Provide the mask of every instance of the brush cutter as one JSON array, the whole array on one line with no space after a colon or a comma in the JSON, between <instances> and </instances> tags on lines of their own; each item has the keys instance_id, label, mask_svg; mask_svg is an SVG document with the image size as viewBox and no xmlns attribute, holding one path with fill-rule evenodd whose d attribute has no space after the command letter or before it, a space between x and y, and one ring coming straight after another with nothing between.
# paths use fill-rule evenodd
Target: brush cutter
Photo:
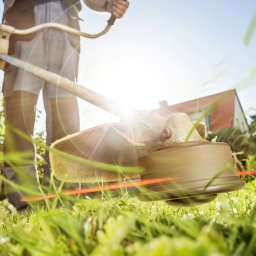
<instances>
[{"instance_id":1,"label":"brush cutter","mask_svg":"<svg viewBox=\"0 0 256 256\"><path fill-rule=\"evenodd\" d=\"M243 184L239 177L235 175L235 166L229 145L222 143L210 143L200 136L195 126L185 113L172 113L166 117L160 115L156 112L150 111L137 111L131 110L134 114L132 118L126 118L127 108L121 104L111 99L75 83L65 78L8 55L9 38L13 34L24 35L48 28L59 29L66 32L90 38L96 38L105 34L114 23L115 19L112 15L105 29L100 34L90 35L62 25L53 23L45 24L24 30L18 30L6 25L0 25L0 65L3 70L6 62L16 67L21 68L40 78L73 94L98 107L119 117L121 122L102 125L70 135L54 142L50 148L50 162L53 173L57 179L67 182L113 182L130 179L153 180L167 178L164 182L148 185L141 191L140 198L144 200L164 200L169 203L187 205L194 203L203 203L213 200L218 193L236 190L242 188Z\"/></svg>"}]
</instances>

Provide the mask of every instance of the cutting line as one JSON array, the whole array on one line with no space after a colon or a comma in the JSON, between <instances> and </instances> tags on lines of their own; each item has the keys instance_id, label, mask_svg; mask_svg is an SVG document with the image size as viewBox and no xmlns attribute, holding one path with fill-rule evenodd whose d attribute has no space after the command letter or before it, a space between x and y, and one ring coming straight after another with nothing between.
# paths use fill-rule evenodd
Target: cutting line
<instances>
[{"instance_id":1,"label":"cutting line","mask_svg":"<svg viewBox=\"0 0 256 256\"><path fill-rule=\"evenodd\" d=\"M170 178L172 177L164 177L166 178L162 178L150 179L137 182L131 182L116 184L94 187L89 188L79 189L68 191L64 191L59 195L66 195L64 196L73 195L88 194L92 193L105 191L116 190L123 188L131 188L144 186L153 184L157 184L172 181L178 179L178 177ZM27 202L42 201L47 199L51 199L57 197L57 195L55 194L50 194L45 196L31 197L25 197L21 198L20 202Z\"/></svg>"},{"instance_id":2,"label":"cutting line","mask_svg":"<svg viewBox=\"0 0 256 256\"><path fill-rule=\"evenodd\" d=\"M241 176L254 175L256 174L256 170L253 170L249 171L241 171L236 174L237 176Z\"/></svg>"},{"instance_id":3,"label":"cutting line","mask_svg":"<svg viewBox=\"0 0 256 256\"><path fill-rule=\"evenodd\" d=\"M102 186L79 189L67 191L62 192L61 195L69 196L70 195L90 194L91 193L106 191L116 190L124 188L131 188L138 187L155 184L158 184L171 181L176 180L179 178L177 177L167 177L163 178L149 179L137 182L131 182L115 184L108 185ZM27 202L42 201L48 199L56 198L58 196L55 194L50 194L45 196L31 197L25 197L21 198L20 202ZM253 170L249 171L241 171L236 174L236 176L256 175L256 170Z\"/></svg>"}]
</instances>

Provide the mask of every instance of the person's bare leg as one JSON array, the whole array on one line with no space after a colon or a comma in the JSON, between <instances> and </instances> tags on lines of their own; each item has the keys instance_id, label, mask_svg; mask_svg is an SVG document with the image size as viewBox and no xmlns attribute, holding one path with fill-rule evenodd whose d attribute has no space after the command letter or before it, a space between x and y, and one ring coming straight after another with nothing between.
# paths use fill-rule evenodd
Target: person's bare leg
<instances>
[{"instance_id":1,"label":"person's bare leg","mask_svg":"<svg viewBox=\"0 0 256 256\"><path fill-rule=\"evenodd\" d=\"M4 176L9 180L19 185L32 189L34 189L36 183L35 152L35 148L32 142L28 138L33 135L35 118L36 105L38 96L32 93L24 91L14 91L12 95L4 98L5 121L4 152L4 159L5 159L3 171ZM6 195L10 202L18 209L28 206L26 203L20 202L20 198L23 193L9 185L5 184ZM21 132L27 139L17 134L15 130Z\"/></svg>"}]
</instances>

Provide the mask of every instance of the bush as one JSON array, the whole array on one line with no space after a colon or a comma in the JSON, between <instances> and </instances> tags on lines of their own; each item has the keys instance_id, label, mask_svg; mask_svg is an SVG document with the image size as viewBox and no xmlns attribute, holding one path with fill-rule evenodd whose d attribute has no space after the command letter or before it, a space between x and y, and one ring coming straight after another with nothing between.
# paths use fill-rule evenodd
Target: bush
<instances>
[{"instance_id":1,"label":"bush","mask_svg":"<svg viewBox=\"0 0 256 256\"><path fill-rule=\"evenodd\" d=\"M255 137L250 134L246 134L242 132L241 131L240 129L236 128L227 128L225 129L208 133L206 139L209 141L225 142L225 143L229 144L233 152L238 154L237 155L238 159L245 165L246 159L248 156L253 154L256 152L256 148Z\"/></svg>"}]
</instances>

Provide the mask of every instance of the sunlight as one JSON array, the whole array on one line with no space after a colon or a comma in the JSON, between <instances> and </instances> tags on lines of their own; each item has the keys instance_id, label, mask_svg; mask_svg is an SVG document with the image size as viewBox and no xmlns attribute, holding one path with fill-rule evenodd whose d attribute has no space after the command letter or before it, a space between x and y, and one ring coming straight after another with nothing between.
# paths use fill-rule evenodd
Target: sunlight
<instances>
[{"instance_id":1,"label":"sunlight","mask_svg":"<svg viewBox=\"0 0 256 256\"><path fill-rule=\"evenodd\" d=\"M114 52L106 52L102 49L101 53L87 57L86 61L81 62L79 74L79 83L120 103L125 106L127 116L131 115L132 110L148 110L157 109L160 101L168 99L169 103L174 103L183 96L188 87L182 87L183 81L186 86L189 79L185 77L182 73L177 70L177 67L173 67L157 60L150 61L151 56L146 56L142 54L135 59L133 55L128 51L122 57ZM81 102L80 106L81 112L87 113L90 112L90 118L88 119L91 123L94 118L93 124L98 124L114 120L103 111L96 111L94 107L90 106ZM82 120L82 127L86 124Z\"/></svg>"}]
</instances>

